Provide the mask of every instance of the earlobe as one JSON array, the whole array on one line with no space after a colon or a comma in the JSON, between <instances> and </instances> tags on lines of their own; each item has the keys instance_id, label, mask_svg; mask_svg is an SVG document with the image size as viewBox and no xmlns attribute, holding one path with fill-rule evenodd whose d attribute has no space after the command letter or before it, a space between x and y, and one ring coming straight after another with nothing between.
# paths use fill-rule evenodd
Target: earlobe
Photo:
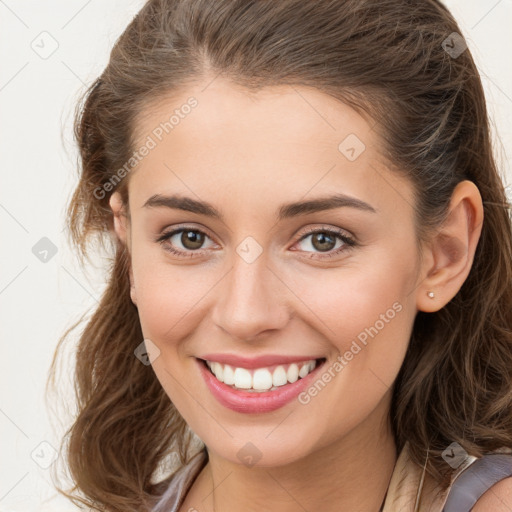
<instances>
[{"instance_id":1,"label":"earlobe","mask_svg":"<svg viewBox=\"0 0 512 512\"><path fill-rule=\"evenodd\" d=\"M431 241L428 247L428 257L424 257L425 265L422 273L424 277L417 290L417 309L426 312L435 312L445 306L459 291L470 272L479 238L481 233L483 220L483 206L480 192L473 182L466 180L461 182L455 187L450 203L448 216Z\"/></svg>"},{"instance_id":2,"label":"earlobe","mask_svg":"<svg viewBox=\"0 0 512 512\"><path fill-rule=\"evenodd\" d=\"M136 294L135 287L133 283L133 277L132 272L130 267L130 296L132 301L134 305L137 305L137 299Z\"/></svg>"}]
</instances>

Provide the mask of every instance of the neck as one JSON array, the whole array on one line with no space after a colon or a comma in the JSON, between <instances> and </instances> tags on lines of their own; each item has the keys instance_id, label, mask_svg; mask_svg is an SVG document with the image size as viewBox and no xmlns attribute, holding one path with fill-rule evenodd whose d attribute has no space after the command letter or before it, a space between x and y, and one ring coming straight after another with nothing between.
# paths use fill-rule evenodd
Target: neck
<instances>
[{"instance_id":1,"label":"neck","mask_svg":"<svg viewBox=\"0 0 512 512\"><path fill-rule=\"evenodd\" d=\"M228 461L213 453L209 453L209 460L196 482L198 486L196 496L201 496L201 512L229 512L239 510L271 510L275 512L296 512L302 510L321 510L325 512L338 512L342 510L379 512L384 499L397 458L396 446L389 419L390 394L387 394L370 416L344 437L311 453L302 459L277 467L248 467Z\"/></svg>"}]
</instances>

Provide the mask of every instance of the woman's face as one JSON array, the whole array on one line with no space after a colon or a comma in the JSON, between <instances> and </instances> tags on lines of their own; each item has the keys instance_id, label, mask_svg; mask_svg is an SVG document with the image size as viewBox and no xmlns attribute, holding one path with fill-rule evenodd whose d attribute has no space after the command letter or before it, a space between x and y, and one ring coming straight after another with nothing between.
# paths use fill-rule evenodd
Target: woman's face
<instances>
[{"instance_id":1,"label":"woman's face","mask_svg":"<svg viewBox=\"0 0 512 512\"><path fill-rule=\"evenodd\" d=\"M253 94L219 78L160 102L138 120L137 129L140 161L129 178L130 221L126 235L132 262L132 297L138 309L144 337L153 349L153 368L165 391L192 429L214 453L236 463L252 460L262 465L278 465L297 460L336 442L374 436L389 408L392 386L405 356L417 307L420 269L413 222L413 188L407 181L388 170L379 159L378 137L372 126L351 108L316 90L298 87L270 87Z\"/></svg>"}]
</instances>

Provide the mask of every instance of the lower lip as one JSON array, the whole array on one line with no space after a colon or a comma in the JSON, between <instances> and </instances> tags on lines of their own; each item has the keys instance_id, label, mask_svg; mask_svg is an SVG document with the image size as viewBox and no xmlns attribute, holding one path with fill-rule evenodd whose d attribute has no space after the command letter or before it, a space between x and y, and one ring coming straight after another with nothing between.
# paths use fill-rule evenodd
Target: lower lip
<instances>
[{"instance_id":1,"label":"lower lip","mask_svg":"<svg viewBox=\"0 0 512 512\"><path fill-rule=\"evenodd\" d=\"M199 365L200 371L209 389L216 399L224 406L237 412L246 413L263 413L273 411L282 407L294 399L307 387L308 387L317 374L319 370L324 364L325 360L316 366L316 368L305 377L300 379L295 382L284 385L273 391L259 392L248 392L235 389L219 381L209 370L203 360L195 359Z\"/></svg>"}]
</instances>

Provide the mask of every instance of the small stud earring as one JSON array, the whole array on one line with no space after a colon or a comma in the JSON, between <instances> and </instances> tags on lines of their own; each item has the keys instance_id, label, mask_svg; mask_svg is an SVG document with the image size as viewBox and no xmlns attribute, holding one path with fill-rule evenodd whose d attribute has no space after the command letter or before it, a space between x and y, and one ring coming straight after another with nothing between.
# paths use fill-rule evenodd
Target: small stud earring
<instances>
[{"instance_id":1,"label":"small stud earring","mask_svg":"<svg viewBox=\"0 0 512 512\"><path fill-rule=\"evenodd\" d=\"M427 294L429 297L433 299L434 297L435 296L433 291L429 291Z\"/></svg>"}]
</instances>

